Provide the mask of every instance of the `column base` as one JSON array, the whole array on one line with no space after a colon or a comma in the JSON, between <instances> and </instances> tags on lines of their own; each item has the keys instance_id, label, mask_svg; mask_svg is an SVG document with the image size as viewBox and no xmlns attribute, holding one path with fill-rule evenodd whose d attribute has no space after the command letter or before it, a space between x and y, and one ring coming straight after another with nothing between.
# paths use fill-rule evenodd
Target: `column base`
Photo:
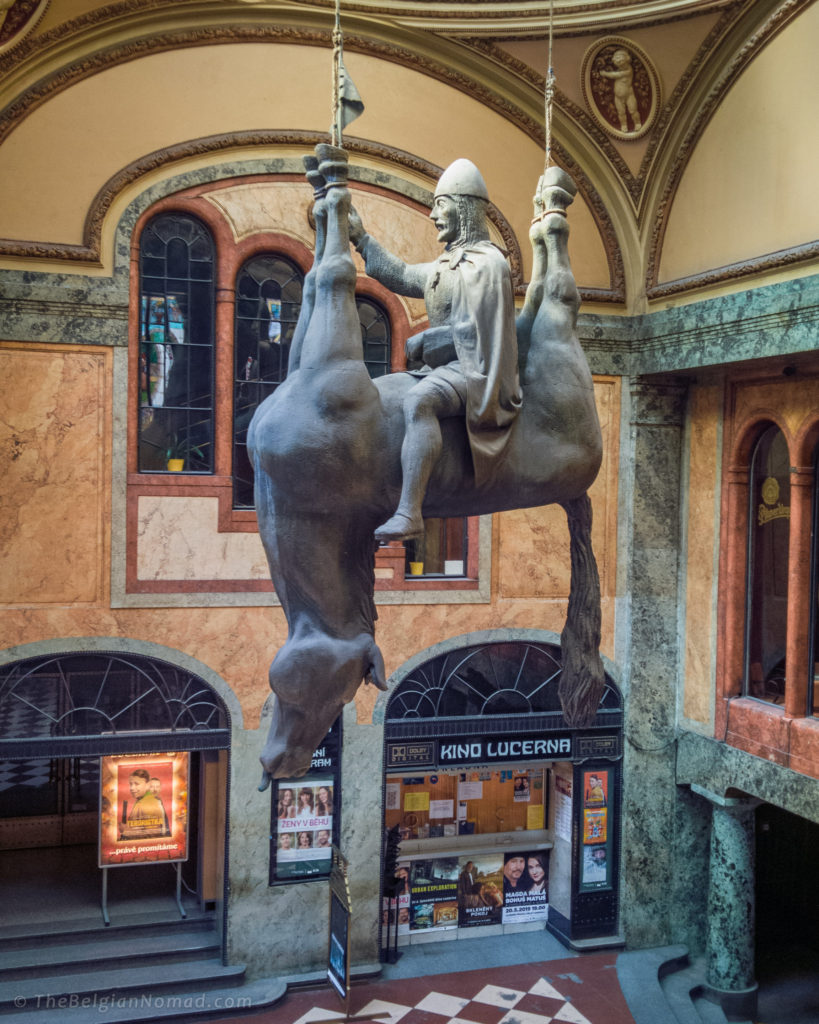
<instances>
[{"instance_id":1,"label":"column base","mask_svg":"<svg viewBox=\"0 0 819 1024\"><path fill-rule=\"evenodd\" d=\"M716 988L706 983L702 987L702 995L710 1001L720 1005L728 1021L743 1022L756 1020L758 1001L758 983L744 990L724 990Z\"/></svg>"}]
</instances>

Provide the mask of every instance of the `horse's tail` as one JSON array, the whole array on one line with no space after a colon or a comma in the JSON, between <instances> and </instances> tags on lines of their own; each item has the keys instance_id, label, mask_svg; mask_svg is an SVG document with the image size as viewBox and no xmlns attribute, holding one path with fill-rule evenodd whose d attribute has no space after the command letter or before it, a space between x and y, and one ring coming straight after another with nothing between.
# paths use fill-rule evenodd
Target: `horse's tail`
<instances>
[{"instance_id":1,"label":"horse's tail","mask_svg":"<svg viewBox=\"0 0 819 1024\"><path fill-rule=\"evenodd\" d=\"M562 670L559 686L559 696L567 724L574 727L586 727L593 723L605 686L604 672L599 650L601 631L601 614L599 574L591 543L592 508L588 494L584 493L581 497L562 503L567 515L570 534L571 558L571 584L566 623L561 636Z\"/></svg>"}]
</instances>

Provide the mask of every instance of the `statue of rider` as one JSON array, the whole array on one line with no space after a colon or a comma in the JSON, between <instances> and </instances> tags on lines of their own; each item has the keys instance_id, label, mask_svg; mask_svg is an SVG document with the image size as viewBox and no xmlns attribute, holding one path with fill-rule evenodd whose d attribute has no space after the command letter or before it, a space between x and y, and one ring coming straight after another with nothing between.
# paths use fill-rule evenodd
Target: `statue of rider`
<instances>
[{"instance_id":1,"label":"statue of rider","mask_svg":"<svg viewBox=\"0 0 819 1024\"><path fill-rule=\"evenodd\" d=\"M470 160L458 159L446 169L438 181L430 216L445 247L438 259L430 263L406 264L367 234L355 210L350 215L350 239L364 258L367 273L397 294L424 298L430 327L408 339L406 349L408 371L417 379L404 400L405 433L401 451L402 489L396 513L374 533L380 542L417 538L423 534L422 506L428 482L442 449L441 419L464 415L470 448L476 489L489 486L521 404L512 277L504 254L489 238L486 215L489 194L480 172Z\"/></svg>"}]
</instances>

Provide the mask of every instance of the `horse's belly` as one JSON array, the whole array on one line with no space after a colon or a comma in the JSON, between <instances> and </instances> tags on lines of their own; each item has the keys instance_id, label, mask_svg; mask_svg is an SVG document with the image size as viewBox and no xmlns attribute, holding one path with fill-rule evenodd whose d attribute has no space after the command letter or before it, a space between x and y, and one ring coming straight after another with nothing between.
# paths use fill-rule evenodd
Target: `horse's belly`
<instances>
[{"instance_id":1,"label":"horse's belly","mask_svg":"<svg viewBox=\"0 0 819 1024\"><path fill-rule=\"evenodd\" d=\"M363 365L359 363L330 364L319 368L297 370L259 407L251 425L249 444L260 466L271 480L274 496L290 508L316 512L353 506L372 501L372 492L384 472L383 413L378 394Z\"/></svg>"}]
</instances>

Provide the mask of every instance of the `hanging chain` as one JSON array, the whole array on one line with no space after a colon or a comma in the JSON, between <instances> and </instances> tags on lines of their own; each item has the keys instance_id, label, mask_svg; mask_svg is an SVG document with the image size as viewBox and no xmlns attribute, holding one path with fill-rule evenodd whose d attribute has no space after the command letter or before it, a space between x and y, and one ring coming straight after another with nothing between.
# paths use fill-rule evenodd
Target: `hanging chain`
<instances>
[{"instance_id":1,"label":"hanging chain","mask_svg":"<svg viewBox=\"0 0 819 1024\"><path fill-rule=\"evenodd\" d=\"M341 130L339 119L340 87L340 73L343 43L340 15L340 0L336 0L335 7L335 23L332 35L333 51L332 98L331 139L332 146L342 147Z\"/></svg>"},{"instance_id":2,"label":"hanging chain","mask_svg":"<svg viewBox=\"0 0 819 1024\"><path fill-rule=\"evenodd\" d=\"M550 0L549 23L548 64L545 86L545 170L548 170L551 165L552 112L555 89L556 76L554 72L552 52L553 48L553 34L554 0Z\"/></svg>"}]
</instances>

